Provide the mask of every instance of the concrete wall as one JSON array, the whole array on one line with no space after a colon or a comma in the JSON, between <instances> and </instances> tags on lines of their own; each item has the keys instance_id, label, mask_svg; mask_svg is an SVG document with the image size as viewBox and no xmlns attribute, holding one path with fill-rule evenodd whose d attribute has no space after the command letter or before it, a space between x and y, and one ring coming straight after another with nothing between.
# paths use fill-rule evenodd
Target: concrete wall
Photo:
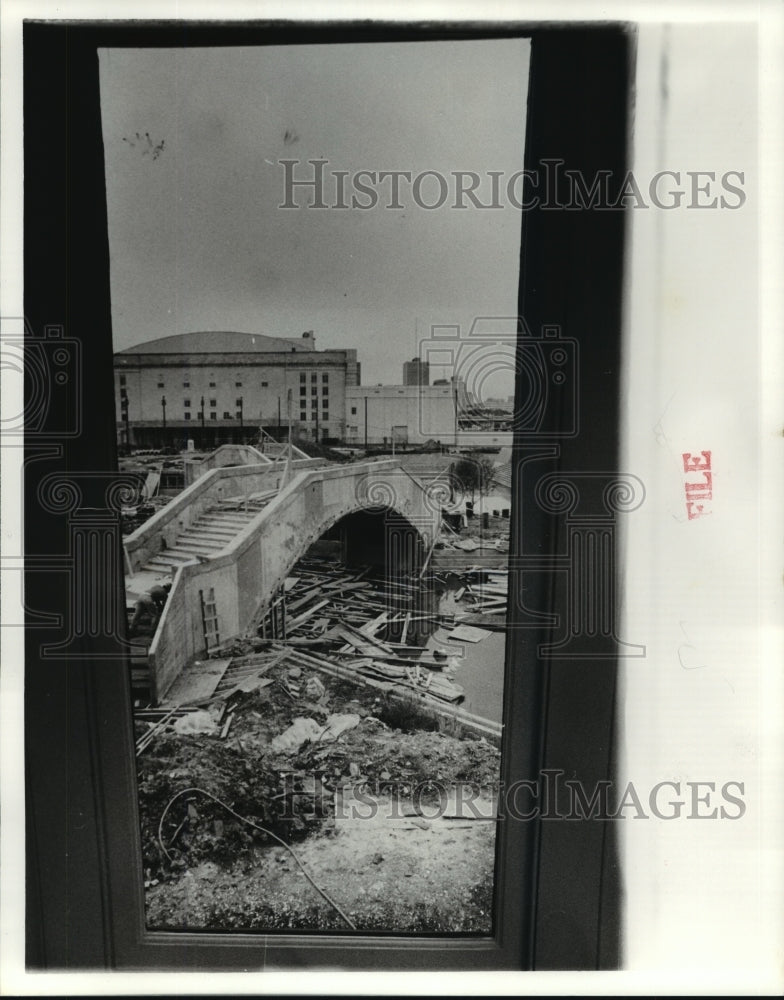
<instances>
[{"instance_id":1,"label":"concrete wall","mask_svg":"<svg viewBox=\"0 0 784 1000\"><path fill-rule=\"evenodd\" d=\"M161 699L186 664L204 652L200 591L215 590L221 642L243 631L289 574L293 565L327 529L352 511L389 506L398 521L400 514L421 533L426 550L434 537L440 521L440 510L427 499L421 483L392 461L303 471L242 531L222 555L202 563L187 564L178 571L150 651L150 668L154 699Z\"/></svg>"},{"instance_id":2,"label":"concrete wall","mask_svg":"<svg viewBox=\"0 0 784 1000\"><path fill-rule=\"evenodd\" d=\"M185 484L189 485L212 469L230 466L261 465L269 464L272 460L253 446L242 444L227 444L221 446L209 455L203 458L191 460L186 458L184 463L185 477Z\"/></svg>"}]
</instances>

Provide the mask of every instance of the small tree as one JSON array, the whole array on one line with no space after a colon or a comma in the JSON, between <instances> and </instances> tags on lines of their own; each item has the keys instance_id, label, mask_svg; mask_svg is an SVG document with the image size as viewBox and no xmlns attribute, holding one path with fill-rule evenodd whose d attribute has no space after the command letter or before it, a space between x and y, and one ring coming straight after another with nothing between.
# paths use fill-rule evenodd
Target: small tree
<instances>
[{"instance_id":1,"label":"small tree","mask_svg":"<svg viewBox=\"0 0 784 1000\"><path fill-rule=\"evenodd\" d=\"M486 457L471 457L465 456L451 466L450 471L450 478L454 493L462 492L467 495L469 494L473 503L477 492L481 496L489 492L495 473L494 463Z\"/></svg>"}]
</instances>

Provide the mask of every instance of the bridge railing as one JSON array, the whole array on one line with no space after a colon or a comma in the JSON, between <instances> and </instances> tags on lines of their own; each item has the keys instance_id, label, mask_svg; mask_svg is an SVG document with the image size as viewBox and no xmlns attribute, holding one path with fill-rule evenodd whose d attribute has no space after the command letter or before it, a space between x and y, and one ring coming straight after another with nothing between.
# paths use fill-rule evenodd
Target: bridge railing
<instances>
[{"instance_id":1,"label":"bridge railing","mask_svg":"<svg viewBox=\"0 0 784 1000\"><path fill-rule=\"evenodd\" d=\"M245 527L222 553L205 561L185 564L178 571L148 654L154 699L160 700L185 666L204 651L204 633L201 618L201 597L213 596L219 612L219 631L221 642L241 634L291 571L292 566L329 527L348 514L368 506L391 507L418 526L433 540L441 514L428 502L422 484L404 472L395 460L345 466L303 470Z\"/></svg>"},{"instance_id":2,"label":"bridge railing","mask_svg":"<svg viewBox=\"0 0 784 1000\"><path fill-rule=\"evenodd\" d=\"M241 444L226 444L219 447L207 456L184 460L184 473L186 485L190 485L202 476L213 469L231 466L260 465L269 465L273 460L251 445Z\"/></svg>"},{"instance_id":3,"label":"bridge railing","mask_svg":"<svg viewBox=\"0 0 784 1000\"><path fill-rule=\"evenodd\" d=\"M286 463L274 462L257 465L222 467L211 470L202 476L123 540L130 572L137 572L163 549L174 547L177 538L209 507L221 499L240 494L246 495L271 489L281 482ZM322 467L326 460L315 458L294 460L291 467L297 471Z\"/></svg>"}]
</instances>

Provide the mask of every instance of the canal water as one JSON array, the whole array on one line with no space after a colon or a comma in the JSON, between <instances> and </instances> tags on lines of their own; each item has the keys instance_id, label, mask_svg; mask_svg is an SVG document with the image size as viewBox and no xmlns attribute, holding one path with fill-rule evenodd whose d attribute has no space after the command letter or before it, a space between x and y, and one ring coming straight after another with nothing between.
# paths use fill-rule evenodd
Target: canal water
<instances>
[{"instance_id":1,"label":"canal water","mask_svg":"<svg viewBox=\"0 0 784 1000\"><path fill-rule=\"evenodd\" d=\"M488 631L484 638L475 643L451 639L449 629L435 626L433 622L417 621L416 615L438 614L450 615L468 611L468 606L455 601L454 595L465 583L457 574L449 574L444 585L438 584L432 590L423 589L417 596L415 616L406 632L406 643L447 654L456 667L453 680L464 689L465 699L459 707L495 722L502 722L506 634L502 631ZM385 633L389 639L400 640L401 624Z\"/></svg>"},{"instance_id":2,"label":"canal water","mask_svg":"<svg viewBox=\"0 0 784 1000\"><path fill-rule=\"evenodd\" d=\"M457 665L454 680L465 689L465 699L460 706L468 711L496 722L502 722L506 633L493 631L476 643L450 639L450 631L440 627L428 639L428 647L441 649L446 652L454 651ZM459 613L466 610L465 606L454 601L454 589L450 587L440 598L439 607L443 614Z\"/></svg>"}]
</instances>

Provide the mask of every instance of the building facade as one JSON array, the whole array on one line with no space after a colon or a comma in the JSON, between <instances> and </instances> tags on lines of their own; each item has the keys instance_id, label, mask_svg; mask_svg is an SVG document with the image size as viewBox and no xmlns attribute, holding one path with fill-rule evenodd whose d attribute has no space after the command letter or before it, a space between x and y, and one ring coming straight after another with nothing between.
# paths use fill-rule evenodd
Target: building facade
<instances>
[{"instance_id":1,"label":"building facade","mask_svg":"<svg viewBox=\"0 0 784 1000\"><path fill-rule=\"evenodd\" d=\"M437 441L443 444L454 444L457 421L457 398L452 386L354 386L346 389L346 444L361 446L370 445L392 445L423 444L429 441Z\"/></svg>"},{"instance_id":2,"label":"building facade","mask_svg":"<svg viewBox=\"0 0 784 1000\"><path fill-rule=\"evenodd\" d=\"M204 331L164 337L135 346L114 354L114 370L118 441L127 447L184 447L190 438L200 448L213 448L222 444L256 440L260 427L279 440L287 436L290 422L294 437L315 440L342 440L345 436L346 390L360 383L360 367L355 349L317 351L312 330L297 338L282 338L250 333Z\"/></svg>"}]
</instances>

